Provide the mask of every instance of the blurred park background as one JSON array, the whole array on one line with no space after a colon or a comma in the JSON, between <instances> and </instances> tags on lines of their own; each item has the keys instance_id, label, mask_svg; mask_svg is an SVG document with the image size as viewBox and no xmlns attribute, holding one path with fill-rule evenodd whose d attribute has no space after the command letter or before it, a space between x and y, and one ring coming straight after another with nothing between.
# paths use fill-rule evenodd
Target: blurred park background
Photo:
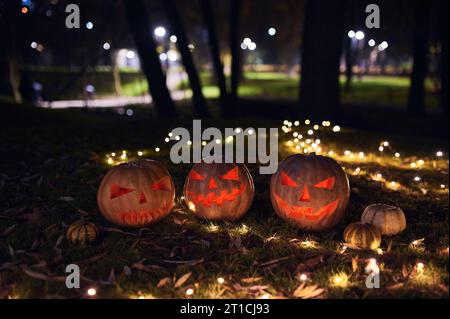
<instances>
[{"instance_id":1,"label":"blurred park background","mask_svg":"<svg viewBox=\"0 0 450 319\"><path fill-rule=\"evenodd\" d=\"M193 106L199 116L209 115L204 106L206 99L219 102L212 105L222 108L222 114L232 113L235 98L294 103L300 99L304 113L319 113L321 118L335 115L341 104L348 105L380 107L406 111L413 115L448 113L448 1L430 1L377 1L380 11L380 28L367 28L366 20L370 13L365 11L370 1L346 0L331 4L324 1L283 0L279 1L213 0L185 1L76 1L80 9L80 28L69 29L65 25L68 1L58 0L0 1L2 40L0 44L0 101L7 103L30 103L45 107L98 106L121 106L149 103L152 99L160 113L173 113L164 93L168 88L174 101L193 99Z\"/></svg>"}]
</instances>

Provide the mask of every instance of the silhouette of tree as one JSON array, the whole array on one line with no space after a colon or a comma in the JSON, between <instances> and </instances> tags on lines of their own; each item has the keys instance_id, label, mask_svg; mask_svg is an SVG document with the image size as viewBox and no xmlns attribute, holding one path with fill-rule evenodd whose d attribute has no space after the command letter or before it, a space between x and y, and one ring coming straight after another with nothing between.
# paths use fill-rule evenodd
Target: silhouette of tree
<instances>
[{"instance_id":1,"label":"silhouette of tree","mask_svg":"<svg viewBox=\"0 0 450 319\"><path fill-rule=\"evenodd\" d=\"M344 26L344 17L346 1L309 0L306 4L301 61L300 104L303 114L316 118L334 118L340 106L339 73L339 64L342 46L342 41Z\"/></svg>"},{"instance_id":2,"label":"silhouette of tree","mask_svg":"<svg viewBox=\"0 0 450 319\"><path fill-rule=\"evenodd\" d=\"M130 28L135 40L136 45L142 64L143 71L147 79L150 93L157 111L160 116L169 117L173 117L177 115L176 109L166 84L166 78L162 70L159 58L156 49L156 45L150 31L150 25L145 6L142 0L124 1L123 3Z\"/></svg>"},{"instance_id":3,"label":"silhouette of tree","mask_svg":"<svg viewBox=\"0 0 450 319\"><path fill-rule=\"evenodd\" d=\"M171 26L177 38L177 45L180 52L185 69L188 76L191 88L193 92L193 101L196 114L201 117L208 117L209 113L202 91L201 85L197 70L195 66L188 46L189 42L186 35L185 29L174 0L165 0L161 2L166 9L166 13L170 21Z\"/></svg>"}]
</instances>

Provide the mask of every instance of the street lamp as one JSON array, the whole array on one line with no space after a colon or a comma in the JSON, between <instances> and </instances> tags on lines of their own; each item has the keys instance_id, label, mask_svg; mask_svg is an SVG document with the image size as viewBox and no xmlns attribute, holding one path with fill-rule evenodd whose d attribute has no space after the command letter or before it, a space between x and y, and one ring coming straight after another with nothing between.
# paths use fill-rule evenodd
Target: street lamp
<instances>
[{"instance_id":1,"label":"street lamp","mask_svg":"<svg viewBox=\"0 0 450 319\"><path fill-rule=\"evenodd\" d=\"M166 34L166 29L164 27L160 26L159 26L154 29L154 34L158 37L164 37Z\"/></svg>"}]
</instances>

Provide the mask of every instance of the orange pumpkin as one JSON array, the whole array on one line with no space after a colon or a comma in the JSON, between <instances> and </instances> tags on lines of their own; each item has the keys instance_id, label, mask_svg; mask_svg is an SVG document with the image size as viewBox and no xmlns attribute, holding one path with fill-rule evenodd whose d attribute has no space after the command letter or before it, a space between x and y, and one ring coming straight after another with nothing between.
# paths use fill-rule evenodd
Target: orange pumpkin
<instances>
[{"instance_id":1,"label":"orange pumpkin","mask_svg":"<svg viewBox=\"0 0 450 319\"><path fill-rule=\"evenodd\" d=\"M173 181L170 175L164 165L157 161L151 160L142 160L134 162L123 163L112 168L103 179L99 188L97 196L97 201L101 212L106 219L115 224L122 226L135 227L139 227L151 224L156 222L167 215L173 208L175 196L175 189Z\"/></svg>"},{"instance_id":2,"label":"orange pumpkin","mask_svg":"<svg viewBox=\"0 0 450 319\"><path fill-rule=\"evenodd\" d=\"M331 230L343 217L349 200L349 183L346 174L336 161L330 158L313 154L309 155L296 154L288 157L279 163L278 169L276 173L272 175L270 186L271 201L276 212L281 218L291 223L304 231L311 231L315 232Z\"/></svg>"},{"instance_id":3,"label":"orange pumpkin","mask_svg":"<svg viewBox=\"0 0 450 319\"><path fill-rule=\"evenodd\" d=\"M199 163L194 165L185 181L184 190L184 196L188 206L193 213L199 217L211 220L218 220L235 221L241 218L247 211L252 203L255 191L252 178L247 168L244 164L219 163Z\"/></svg>"}]
</instances>

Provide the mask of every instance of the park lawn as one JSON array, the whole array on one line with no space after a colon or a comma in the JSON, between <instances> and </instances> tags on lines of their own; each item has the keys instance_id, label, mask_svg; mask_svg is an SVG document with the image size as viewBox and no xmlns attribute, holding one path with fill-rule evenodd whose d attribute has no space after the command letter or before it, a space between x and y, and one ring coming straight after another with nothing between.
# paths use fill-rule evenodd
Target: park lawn
<instances>
[{"instance_id":1,"label":"park lawn","mask_svg":"<svg viewBox=\"0 0 450 319\"><path fill-rule=\"evenodd\" d=\"M302 273L307 275L306 286L316 286L318 298L448 298L448 212L448 160L433 158L436 150L446 146L446 141L374 132L344 128L338 133L319 131L323 147L331 148L338 155L349 149L353 154L364 151L367 157L360 161L350 156L337 157L348 173L351 186L351 197L346 217L333 231L321 234L306 234L285 223L274 214L268 194L269 176L259 175L254 164L249 167L255 180L256 194L252 207L244 218L236 223L210 222L194 218L180 201L183 183L191 165L172 165L169 160L169 144L164 143L164 138L171 129L181 125L190 129L191 120L161 121L154 117L153 112L144 108L136 108L133 118L122 116L112 111L48 110L2 105L0 158L0 298L73 298L86 297L86 288L95 287L99 298L186 298L186 289L193 288L192 298L289 298L302 283L299 278ZM107 155L113 152L120 154L127 150L128 158L137 158L137 151L144 151L144 158L154 158L166 163L177 187L177 204L172 214L160 222L140 230L118 228L106 221L99 213L96 202L96 192L101 179L108 170ZM373 203L385 203L401 206L406 213L408 226L404 232L392 238L382 238L382 254L349 249L342 251L342 232L346 225L359 220L363 207ZM67 226L82 217L101 227L100 239L88 246L73 245L64 238ZM280 121L264 119L219 120L215 118L201 124L222 127L281 127ZM365 288L365 268L368 258L376 258L381 268L381 289ZM66 289L64 282L65 266L70 263L78 264L84 277L81 289ZM397 160L388 151L381 157L377 151L380 141L387 139L403 158ZM291 153L285 142L290 138L283 134L280 143L280 159ZM420 169L414 169L403 163L425 159ZM401 190L392 190L388 181L396 181L402 185ZM380 172L387 181L376 181L371 176ZM424 263L423 273L417 271L417 262ZM344 281L345 285L335 283L336 274ZM190 273L185 283L177 280ZM421 178L420 184L413 180L418 174ZM355 175L357 166L362 171ZM162 148L158 154L155 147Z\"/></svg>"}]
</instances>

